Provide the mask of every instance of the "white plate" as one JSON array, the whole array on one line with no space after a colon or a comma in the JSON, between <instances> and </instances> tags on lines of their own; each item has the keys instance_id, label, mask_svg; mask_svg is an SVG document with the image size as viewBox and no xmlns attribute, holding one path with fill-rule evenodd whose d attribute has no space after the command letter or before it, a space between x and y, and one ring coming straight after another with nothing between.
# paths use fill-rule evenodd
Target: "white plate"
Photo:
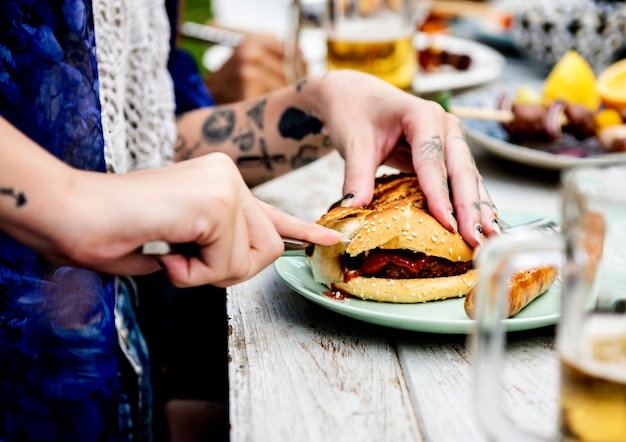
<instances>
[{"instance_id":1,"label":"white plate","mask_svg":"<svg viewBox=\"0 0 626 442\"><path fill-rule=\"evenodd\" d=\"M471 65L465 72L443 67L435 73L418 73L413 80L413 90L419 94L431 93L446 90L451 90L483 84L498 78L501 74L507 61L500 53L485 45L471 40L441 34L431 35L420 33L414 37L414 44L417 49L424 48L429 44L440 49L457 54L465 54L471 57Z\"/></svg>"},{"instance_id":2,"label":"white plate","mask_svg":"<svg viewBox=\"0 0 626 442\"><path fill-rule=\"evenodd\" d=\"M602 153L597 141L593 138L583 141L576 140L572 137L565 137L557 143L531 144L522 145L509 142L506 131L497 122L463 118L468 140L505 159L535 167L554 170L585 163L622 160L626 159L626 153L608 154ZM503 94L510 94L517 89L517 85L512 84L504 88L499 87L483 88L456 96L451 101L452 106L456 105L491 109L495 108L499 97ZM567 154L568 151L578 151L582 149L587 150L587 156L581 157ZM561 153L554 153L560 150Z\"/></svg>"},{"instance_id":3,"label":"white plate","mask_svg":"<svg viewBox=\"0 0 626 442\"><path fill-rule=\"evenodd\" d=\"M275 262L274 267L280 278L295 291L309 300L334 312L359 320L388 327L423 332L446 334L466 334L471 332L475 322L467 317L464 310L464 298L459 298L415 304L398 304L369 301L351 297L339 300L328 296L328 288L315 282L305 257L282 257ZM560 283L556 282L549 290L530 304L514 317L503 320L508 331L518 331L532 329L556 324L560 316ZM537 218L537 215L522 213L506 213L506 220L514 224Z\"/></svg>"}]
</instances>

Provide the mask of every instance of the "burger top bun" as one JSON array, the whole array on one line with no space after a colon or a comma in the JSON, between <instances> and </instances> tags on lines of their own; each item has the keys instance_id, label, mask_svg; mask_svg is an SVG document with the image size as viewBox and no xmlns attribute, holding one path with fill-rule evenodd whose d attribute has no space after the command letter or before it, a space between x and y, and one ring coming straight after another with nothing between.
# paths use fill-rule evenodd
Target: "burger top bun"
<instances>
[{"instance_id":1,"label":"burger top bun","mask_svg":"<svg viewBox=\"0 0 626 442\"><path fill-rule=\"evenodd\" d=\"M475 283L475 271L456 276L448 276L440 278L402 279L355 277L345 283L341 257L345 254L355 256L372 249L404 249L444 258L453 262L467 262L472 260L473 250L463 239L458 232L451 233L429 214L424 195L415 175L397 174L377 178L372 202L364 208L348 208L336 207L330 210L318 220L319 224L340 231L345 241L330 247L316 246L310 261L314 278L319 283L367 299L391 302L421 302L455 296L464 296Z\"/></svg>"}]
</instances>

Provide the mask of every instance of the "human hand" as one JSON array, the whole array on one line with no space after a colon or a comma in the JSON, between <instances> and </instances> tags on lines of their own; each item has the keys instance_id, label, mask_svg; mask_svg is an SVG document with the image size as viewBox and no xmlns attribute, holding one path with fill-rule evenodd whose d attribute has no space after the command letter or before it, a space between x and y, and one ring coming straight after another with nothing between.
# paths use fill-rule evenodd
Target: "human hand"
<instances>
[{"instance_id":1,"label":"human hand","mask_svg":"<svg viewBox=\"0 0 626 442\"><path fill-rule=\"evenodd\" d=\"M111 175L73 170L67 201L72 202L63 208L64 220L53 229L54 241L46 246L39 242L37 251L57 262L74 264L114 274L143 274L164 268L173 284L181 287L208 284L224 287L240 282L253 276L282 254L283 248L281 234L326 245L332 245L339 241L338 233L313 223L309 223L280 212L257 200L246 185L232 160L223 154L214 154L183 162L172 166L117 175ZM157 240L172 243L195 243L199 245L197 255L189 257L173 254L157 258L143 255L139 251L143 243Z\"/></svg>"},{"instance_id":2,"label":"human hand","mask_svg":"<svg viewBox=\"0 0 626 442\"><path fill-rule=\"evenodd\" d=\"M245 100L263 95L288 84L286 76L283 44L275 36L259 34L252 34L247 36L243 43L234 50L233 54L220 69L210 74L205 82L217 104L224 104Z\"/></svg>"},{"instance_id":3,"label":"human hand","mask_svg":"<svg viewBox=\"0 0 626 442\"><path fill-rule=\"evenodd\" d=\"M320 80L318 91L322 100L316 112L326 124L326 130L332 141L346 161L343 194L353 197L344 199L344 204L355 207L371 202L376 171L381 164L387 164L403 171L416 173L427 199L429 210L448 230L458 230L470 245L478 247L485 237L499 232L495 208L475 164L464 135L463 125L458 118L448 113L437 103L416 97L372 76L352 71L332 71Z\"/></svg>"}]
</instances>

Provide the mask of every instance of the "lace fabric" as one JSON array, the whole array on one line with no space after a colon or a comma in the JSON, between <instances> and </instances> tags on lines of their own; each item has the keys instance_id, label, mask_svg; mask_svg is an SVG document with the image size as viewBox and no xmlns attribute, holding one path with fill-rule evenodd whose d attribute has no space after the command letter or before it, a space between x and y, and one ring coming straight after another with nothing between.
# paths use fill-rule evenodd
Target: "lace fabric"
<instances>
[{"instance_id":1,"label":"lace fabric","mask_svg":"<svg viewBox=\"0 0 626 442\"><path fill-rule=\"evenodd\" d=\"M172 81L166 68L169 54L170 25L161 0L93 0L97 63L100 85L100 99L105 150L104 155L108 172L124 173L136 169L156 167L172 162L176 135L174 98Z\"/></svg>"}]
</instances>

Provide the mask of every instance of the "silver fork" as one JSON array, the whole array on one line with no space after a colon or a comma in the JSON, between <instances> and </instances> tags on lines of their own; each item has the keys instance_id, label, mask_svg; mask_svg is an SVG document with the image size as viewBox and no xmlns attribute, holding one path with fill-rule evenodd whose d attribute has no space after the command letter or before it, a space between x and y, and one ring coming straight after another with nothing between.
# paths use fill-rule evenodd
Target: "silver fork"
<instances>
[{"instance_id":1,"label":"silver fork","mask_svg":"<svg viewBox=\"0 0 626 442\"><path fill-rule=\"evenodd\" d=\"M499 217L498 222L502 229L502 233L507 234L515 234L535 232L546 234L560 233L561 229L560 226L552 219L545 217L515 225L511 225Z\"/></svg>"}]
</instances>

